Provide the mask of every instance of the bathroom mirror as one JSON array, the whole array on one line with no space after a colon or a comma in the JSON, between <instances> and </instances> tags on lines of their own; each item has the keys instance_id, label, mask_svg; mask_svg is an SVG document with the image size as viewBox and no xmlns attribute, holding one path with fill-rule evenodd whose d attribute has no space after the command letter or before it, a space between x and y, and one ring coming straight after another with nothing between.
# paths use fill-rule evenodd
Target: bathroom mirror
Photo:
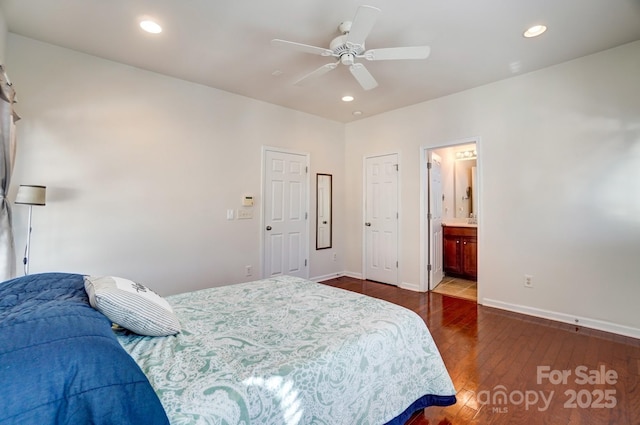
<instances>
[{"instance_id":1,"label":"bathroom mirror","mask_svg":"<svg viewBox=\"0 0 640 425\"><path fill-rule=\"evenodd\" d=\"M332 174L316 174L316 250L332 248Z\"/></svg>"},{"instance_id":2,"label":"bathroom mirror","mask_svg":"<svg viewBox=\"0 0 640 425\"><path fill-rule=\"evenodd\" d=\"M476 159L455 159L454 170L454 182L455 204L455 218L469 218L471 214L477 214L477 203L475 198L476 190Z\"/></svg>"}]
</instances>

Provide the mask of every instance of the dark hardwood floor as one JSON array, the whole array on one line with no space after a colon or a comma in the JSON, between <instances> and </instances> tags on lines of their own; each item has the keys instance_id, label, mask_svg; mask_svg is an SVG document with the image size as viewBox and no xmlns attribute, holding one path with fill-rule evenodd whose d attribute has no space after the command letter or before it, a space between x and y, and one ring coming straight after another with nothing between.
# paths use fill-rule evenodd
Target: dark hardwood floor
<instances>
[{"instance_id":1,"label":"dark hardwood floor","mask_svg":"<svg viewBox=\"0 0 640 425\"><path fill-rule=\"evenodd\" d=\"M424 319L441 353L457 391L457 404L447 407L430 407L412 417L406 425L525 424L593 424L640 425L640 340L481 306L472 301L431 293L418 293L383 284L346 277L340 277L322 283L386 300L413 310Z\"/></svg>"}]
</instances>

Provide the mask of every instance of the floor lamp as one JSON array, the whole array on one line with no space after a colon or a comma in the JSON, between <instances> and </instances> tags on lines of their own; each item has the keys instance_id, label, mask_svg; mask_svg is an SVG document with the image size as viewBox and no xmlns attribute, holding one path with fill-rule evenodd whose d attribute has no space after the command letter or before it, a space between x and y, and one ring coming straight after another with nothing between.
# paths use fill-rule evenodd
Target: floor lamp
<instances>
[{"instance_id":1,"label":"floor lamp","mask_svg":"<svg viewBox=\"0 0 640 425\"><path fill-rule=\"evenodd\" d=\"M29 268L30 242L32 227L32 206L44 206L46 202L46 186L26 185L20 185L16 197L15 204L29 205L28 226L27 237L26 241L25 254L23 258L24 274L28 276Z\"/></svg>"}]
</instances>

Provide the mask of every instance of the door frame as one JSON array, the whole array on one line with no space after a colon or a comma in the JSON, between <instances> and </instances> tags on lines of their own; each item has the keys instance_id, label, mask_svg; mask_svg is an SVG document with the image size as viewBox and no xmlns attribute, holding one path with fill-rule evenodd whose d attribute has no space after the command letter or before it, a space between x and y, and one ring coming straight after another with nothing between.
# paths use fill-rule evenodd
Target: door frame
<instances>
[{"instance_id":1,"label":"door frame","mask_svg":"<svg viewBox=\"0 0 640 425\"><path fill-rule=\"evenodd\" d=\"M307 168L305 181L306 189L306 200L305 204L306 212L306 219L305 234L306 242L304 250L307 263L304 274L307 279L309 278L310 262L309 254L311 249L309 247L310 241L309 237L310 233L310 195L310 177L311 173L310 166L310 154L307 152L303 152L285 148L263 145L261 151L261 193L260 197L262 205L260 211L260 268L260 276L262 280L266 277L265 269L266 265L265 256L266 255L264 230L265 226L265 209L267 205L265 199L266 187L266 153L269 151L304 156Z\"/></svg>"},{"instance_id":2,"label":"door frame","mask_svg":"<svg viewBox=\"0 0 640 425\"><path fill-rule=\"evenodd\" d=\"M430 223L427 222L427 217L429 197L428 196L429 182L427 170L427 161L430 151L446 148L450 148L475 142L477 154L476 170L477 174L478 211L478 286L478 303L480 303L482 291L481 278L481 256L484 237L484 231L482 230L483 212L482 161L482 156L481 149L482 145L480 136L473 136L467 138L449 141L444 142L440 144L431 146L422 146L420 149L420 203L420 273L419 292L427 292L433 289L429 280L429 274L427 270L431 236Z\"/></svg>"},{"instance_id":3,"label":"door frame","mask_svg":"<svg viewBox=\"0 0 640 425\"><path fill-rule=\"evenodd\" d=\"M396 286L401 287L401 270L403 263L400 257L402 218L401 205L402 207L401 192L402 185L401 182L401 166L402 160L400 152L385 152L387 153L372 154L363 156L362 169L362 217L361 221L362 237L362 278L367 280L367 272L366 243L367 239L364 224L366 220L367 169L366 167L367 159L392 155L396 155L398 164L397 185L397 210L398 216L396 234L397 239L396 254L398 265L396 273Z\"/></svg>"}]
</instances>

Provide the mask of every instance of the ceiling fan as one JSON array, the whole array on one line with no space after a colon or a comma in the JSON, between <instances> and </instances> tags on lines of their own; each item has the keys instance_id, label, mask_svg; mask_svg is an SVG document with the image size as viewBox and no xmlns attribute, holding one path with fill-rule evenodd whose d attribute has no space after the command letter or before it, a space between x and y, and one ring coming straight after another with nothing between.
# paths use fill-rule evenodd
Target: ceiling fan
<instances>
[{"instance_id":1,"label":"ceiling fan","mask_svg":"<svg viewBox=\"0 0 640 425\"><path fill-rule=\"evenodd\" d=\"M349 67L351 73L364 90L369 90L377 87L378 83L362 63L356 62L356 59L363 58L370 61L389 60L426 59L430 53L430 47L426 46L400 47L365 50L365 39L369 34L380 12L379 8L363 5L358 8L353 21L344 21L337 27L342 34L331 41L328 49L279 39L271 40L272 45L280 46L294 50L326 57L338 58L336 61L326 64L297 80L294 85L303 85L308 83L336 68L341 63Z\"/></svg>"}]
</instances>

